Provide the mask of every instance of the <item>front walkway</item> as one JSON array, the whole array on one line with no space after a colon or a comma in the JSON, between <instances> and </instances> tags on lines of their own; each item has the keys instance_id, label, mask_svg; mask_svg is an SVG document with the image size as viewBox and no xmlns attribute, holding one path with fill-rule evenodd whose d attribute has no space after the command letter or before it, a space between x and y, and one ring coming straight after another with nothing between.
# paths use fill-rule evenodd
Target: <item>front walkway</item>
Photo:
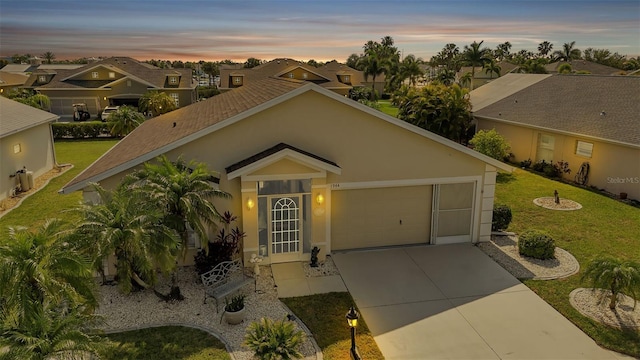
<instances>
[{"instance_id":1,"label":"front walkway","mask_svg":"<svg viewBox=\"0 0 640 360\"><path fill-rule=\"evenodd\" d=\"M278 298L294 297L333 292L346 292L347 289L340 275L321 276L313 277L307 277L304 270L302 262L291 262L287 263L272 264L271 268L273 276L277 289Z\"/></svg>"},{"instance_id":2,"label":"front walkway","mask_svg":"<svg viewBox=\"0 0 640 360\"><path fill-rule=\"evenodd\" d=\"M616 359L613 354L601 348L590 338L524 285L475 247L468 244L437 246L421 246L365 251L357 251L334 254L333 259L386 360L400 359Z\"/></svg>"}]
</instances>

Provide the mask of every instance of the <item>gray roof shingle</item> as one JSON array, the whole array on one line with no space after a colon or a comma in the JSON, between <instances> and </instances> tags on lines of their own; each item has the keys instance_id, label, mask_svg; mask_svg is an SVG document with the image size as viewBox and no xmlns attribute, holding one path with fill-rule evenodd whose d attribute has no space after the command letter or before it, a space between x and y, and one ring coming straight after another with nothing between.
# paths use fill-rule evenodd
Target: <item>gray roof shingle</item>
<instances>
[{"instance_id":1,"label":"gray roof shingle","mask_svg":"<svg viewBox=\"0 0 640 360\"><path fill-rule=\"evenodd\" d=\"M574 75L553 75L542 80L474 112L474 116L508 122L513 122L525 125L587 136L640 147L640 77L624 76Z\"/></svg>"},{"instance_id":2,"label":"gray roof shingle","mask_svg":"<svg viewBox=\"0 0 640 360\"><path fill-rule=\"evenodd\" d=\"M56 121L59 117L54 114L38 109L32 107L4 97L0 95L0 138L8 136L44 123Z\"/></svg>"}]
</instances>

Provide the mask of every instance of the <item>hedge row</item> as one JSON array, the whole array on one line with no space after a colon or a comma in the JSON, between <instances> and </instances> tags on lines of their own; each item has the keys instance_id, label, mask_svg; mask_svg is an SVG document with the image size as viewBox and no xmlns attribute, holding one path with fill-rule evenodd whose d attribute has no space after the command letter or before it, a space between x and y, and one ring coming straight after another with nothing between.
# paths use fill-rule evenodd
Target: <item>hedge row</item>
<instances>
[{"instance_id":1,"label":"hedge row","mask_svg":"<svg viewBox=\"0 0 640 360\"><path fill-rule=\"evenodd\" d=\"M54 139L81 139L85 138L110 137L109 127L107 123L99 121L89 121L87 122L57 122L52 124L52 128Z\"/></svg>"}]
</instances>

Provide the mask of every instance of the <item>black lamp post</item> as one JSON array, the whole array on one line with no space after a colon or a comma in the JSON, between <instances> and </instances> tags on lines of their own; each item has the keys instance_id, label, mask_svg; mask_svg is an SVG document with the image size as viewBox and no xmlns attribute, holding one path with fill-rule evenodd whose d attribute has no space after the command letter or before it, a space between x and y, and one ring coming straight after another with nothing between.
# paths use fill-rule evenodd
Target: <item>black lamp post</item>
<instances>
[{"instance_id":1,"label":"black lamp post","mask_svg":"<svg viewBox=\"0 0 640 360\"><path fill-rule=\"evenodd\" d=\"M351 344L350 355L352 360L362 360L358 352L357 347L355 341L355 334L358 318L359 320L359 313L352 306L346 315L347 322L351 330Z\"/></svg>"}]
</instances>

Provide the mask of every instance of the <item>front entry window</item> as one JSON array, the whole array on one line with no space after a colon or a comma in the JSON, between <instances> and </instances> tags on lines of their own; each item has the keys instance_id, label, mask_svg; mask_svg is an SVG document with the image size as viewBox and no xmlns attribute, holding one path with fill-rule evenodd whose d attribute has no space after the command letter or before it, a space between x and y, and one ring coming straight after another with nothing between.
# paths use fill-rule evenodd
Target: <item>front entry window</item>
<instances>
[{"instance_id":1,"label":"front entry window","mask_svg":"<svg viewBox=\"0 0 640 360\"><path fill-rule=\"evenodd\" d=\"M273 258L278 256L281 261L292 261L291 256L310 252L311 244L311 179L301 180L265 181L258 182L258 218L259 256L270 256L272 261L279 261Z\"/></svg>"}]
</instances>

